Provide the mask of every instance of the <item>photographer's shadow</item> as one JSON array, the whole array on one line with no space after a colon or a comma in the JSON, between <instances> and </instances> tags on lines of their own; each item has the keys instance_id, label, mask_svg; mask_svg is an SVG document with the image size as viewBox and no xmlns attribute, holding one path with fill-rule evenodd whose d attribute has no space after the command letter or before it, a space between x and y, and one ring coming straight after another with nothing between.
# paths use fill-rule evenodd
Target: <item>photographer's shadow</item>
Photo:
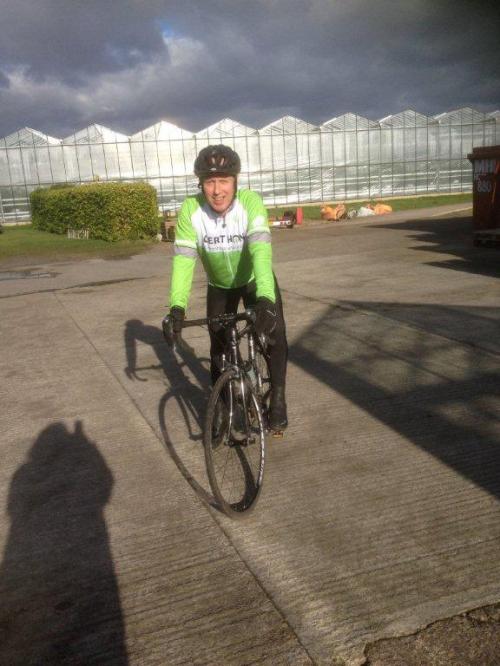
<instances>
[{"instance_id":1,"label":"photographer's shadow","mask_svg":"<svg viewBox=\"0 0 500 666\"><path fill-rule=\"evenodd\" d=\"M178 347L175 352L167 345L160 329L135 319L125 322L125 346L127 361L125 372L130 379L144 382L148 379L143 376L145 371L160 370L164 373L167 390L161 398L158 407L158 420L163 441L169 454L184 477L200 497L212 506L218 506L211 493L205 467L203 443L203 428L210 387L209 358L199 357L186 345ZM153 348L159 363L143 367L137 366L137 342L149 345Z\"/></svg>"},{"instance_id":2,"label":"photographer's shadow","mask_svg":"<svg viewBox=\"0 0 500 666\"><path fill-rule=\"evenodd\" d=\"M10 528L0 569L0 664L78 664L112 662L118 665L127 665L124 624L118 588L104 515L104 510L112 492L113 476L98 448L85 434L81 422L77 421L73 432L62 422L53 423L40 432L23 464L15 473L10 484L7 509L10 521Z\"/></svg>"}]
</instances>

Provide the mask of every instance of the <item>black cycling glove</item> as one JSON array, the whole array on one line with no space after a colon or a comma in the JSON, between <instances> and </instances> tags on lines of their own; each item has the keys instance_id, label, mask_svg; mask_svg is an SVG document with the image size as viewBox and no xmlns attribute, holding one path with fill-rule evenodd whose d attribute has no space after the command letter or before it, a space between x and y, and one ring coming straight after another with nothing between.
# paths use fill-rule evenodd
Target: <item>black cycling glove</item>
<instances>
[{"instance_id":1,"label":"black cycling glove","mask_svg":"<svg viewBox=\"0 0 500 666\"><path fill-rule=\"evenodd\" d=\"M173 332L177 334L182 331L182 324L185 318L185 311L182 307L175 306L171 308L169 316L172 323L172 328Z\"/></svg>"},{"instance_id":2,"label":"black cycling glove","mask_svg":"<svg viewBox=\"0 0 500 666\"><path fill-rule=\"evenodd\" d=\"M277 313L275 303L264 297L262 297L257 300L255 307L256 318L255 325L255 330L258 336L264 335L266 336L270 336L276 327L277 319Z\"/></svg>"},{"instance_id":3,"label":"black cycling glove","mask_svg":"<svg viewBox=\"0 0 500 666\"><path fill-rule=\"evenodd\" d=\"M185 317L185 312L183 308L174 305L171 309L169 314L163 319L162 324L163 333L166 340L169 345L174 345L174 338L180 335L182 330L182 323Z\"/></svg>"}]
</instances>

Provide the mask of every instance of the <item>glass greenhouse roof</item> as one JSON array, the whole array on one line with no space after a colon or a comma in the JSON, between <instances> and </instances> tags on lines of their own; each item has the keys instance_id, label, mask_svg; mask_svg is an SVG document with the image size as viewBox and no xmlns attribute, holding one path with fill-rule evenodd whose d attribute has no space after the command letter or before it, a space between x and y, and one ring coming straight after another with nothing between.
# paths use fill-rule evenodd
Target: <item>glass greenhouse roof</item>
<instances>
[{"instance_id":1,"label":"glass greenhouse roof","mask_svg":"<svg viewBox=\"0 0 500 666\"><path fill-rule=\"evenodd\" d=\"M407 128L426 126L429 124L435 124L437 121L433 118L422 114L411 109L409 109L399 113L382 118L379 122L382 127Z\"/></svg>"},{"instance_id":2,"label":"glass greenhouse roof","mask_svg":"<svg viewBox=\"0 0 500 666\"><path fill-rule=\"evenodd\" d=\"M160 140L192 138L193 134L192 133L173 124L163 120L136 133L129 138L133 141L136 140Z\"/></svg>"},{"instance_id":3,"label":"glass greenhouse roof","mask_svg":"<svg viewBox=\"0 0 500 666\"><path fill-rule=\"evenodd\" d=\"M301 119L291 116L285 116L265 126L259 130L259 134L263 135L270 134L293 134L315 132L319 131L319 127L311 124Z\"/></svg>"},{"instance_id":4,"label":"glass greenhouse roof","mask_svg":"<svg viewBox=\"0 0 500 666\"><path fill-rule=\"evenodd\" d=\"M63 144L76 144L99 143L111 143L128 141L128 136L124 135L104 126L97 124L93 124L63 139Z\"/></svg>"},{"instance_id":5,"label":"glass greenhouse roof","mask_svg":"<svg viewBox=\"0 0 500 666\"><path fill-rule=\"evenodd\" d=\"M0 140L0 147L28 147L48 145L59 145L61 140L38 131L27 127L25 127L15 132Z\"/></svg>"},{"instance_id":6,"label":"glass greenhouse roof","mask_svg":"<svg viewBox=\"0 0 500 666\"><path fill-rule=\"evenodd\" d=\"M407 128L423 126L436 123L448 125L478 124L483 123L500 122L500 110L484 113L469 107L465 107L433 116L427 116L409 108L397 114L389 115L377 121L350 112L333 118L317 126L299 118L287 115L270 123L259 129L247 126L229 118L225 118L195 133L189 131L167 121L162 120L129 136L98 124L88 126L61 140L34 129L25 127L0 139L0 147L27 147L64 144L68 145L98 143L110 143L143 140L159 140L200 138L220 140L257 135L290 134L298 134L334 131L351 131L382 127Z\"/></svg>"},{"instance_id":7,"label":"glass greenhouse roof","mask_svg":"<svg viewBox=\"0 0 500 666\"><path fill-rule=\"evenodd\" d=\"M197 132L195 136L198 138L215 138L220 139L254 135L258 132L256 129L239 123L229 118L224 118L216 123Z\"/></svg>"},{"instance_id":8,"label":"glass greenhouse roof","mask_svg":"<svg viewBox=\"0 0 500 666\"><path fill-rule=\"evenodd\" d=\"M433 116L435 120L442 124L451 124L458 125L463 124L482 123L487 119L486 114L478 111L469 107L466 107Z\"/></svg>"},{"instance_id":9,"label":"glass greenhouse roof","mask_svg":"<svg viewBox=\"0 0 500 666\"><path fill-rule=\"evenodd\" d=\"M337 130L346 131L378 127L378 123L362 116L350 112L330 119L321 125L321 129L325 131Z\"/></svg>"}]
</instances>

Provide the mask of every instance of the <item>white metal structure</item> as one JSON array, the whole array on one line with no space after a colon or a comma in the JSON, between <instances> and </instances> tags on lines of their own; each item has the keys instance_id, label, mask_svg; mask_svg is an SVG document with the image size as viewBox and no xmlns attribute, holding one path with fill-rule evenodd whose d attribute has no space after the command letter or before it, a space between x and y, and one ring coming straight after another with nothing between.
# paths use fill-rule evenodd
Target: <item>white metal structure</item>
<instances>
[{"instance_id":1,"label":"white metal structure","mask_svg":"<svg viewBox=\"0 0 500 666\"><path fill-rule=\"evenodd\" d=\"M4 221L29 218L29 194L33 189L59 183L82 183L94 180L147 180L157 189L160 210L177 209L186 195L197 191L197 181L192 172L194 160L199 150L210 143L227 143L239 153L242 161L241 186L258 190L269 205L294 205L300 203L394 196L430 192L471 191L471 166L466 157L473 147L500 144L500 111L486 114L468 107L429 117L410 109L375 121L349 112L316 126L293 116L285 116L259 129L251 128L227 117L195 133L163 120L130 136L119 133L96 123L62 140L29 128L24 128L0 140L0 207Z\"/></svg>"}]
</instances>

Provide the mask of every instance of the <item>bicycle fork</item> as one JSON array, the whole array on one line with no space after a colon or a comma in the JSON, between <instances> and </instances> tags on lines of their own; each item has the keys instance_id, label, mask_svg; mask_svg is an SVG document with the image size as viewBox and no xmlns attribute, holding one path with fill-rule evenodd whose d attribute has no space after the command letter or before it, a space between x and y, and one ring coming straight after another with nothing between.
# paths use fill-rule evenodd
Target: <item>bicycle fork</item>
<instances>
[{"instance_id":1,"label":"bicycle fork","mask_svg":"<svg viewBox=\"0 0 500 666\"><path fill-rule=\"evenodd\" d=\"M243 415L244 434L246 443L253 443L253 439L251 432L247 401L252 398L248 393L245 380L245 374L241 370L238 363L238 348L235 328L230 330L230 363L226 362L225 353L222 357L223 370L227 367L233 366L235 376L235 382L230 381L228 386L229 431L231 431L231 427L236 421L235 417L238 398L240 396ZM239 395L235 395L235 386ZM242 442L234 442L238 444L242 444Z\"/></svg>"}]
</instances>

